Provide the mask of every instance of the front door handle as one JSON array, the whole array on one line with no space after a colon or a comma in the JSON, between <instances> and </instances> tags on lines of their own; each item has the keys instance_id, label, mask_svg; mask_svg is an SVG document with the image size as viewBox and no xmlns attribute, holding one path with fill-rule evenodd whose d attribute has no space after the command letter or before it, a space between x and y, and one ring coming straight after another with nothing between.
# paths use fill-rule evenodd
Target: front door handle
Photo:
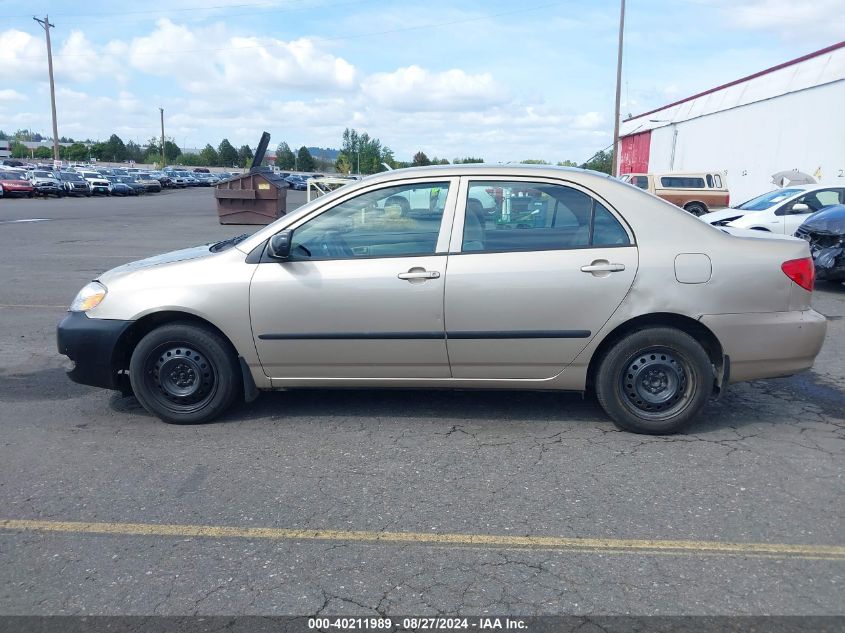
<instances>
[{"instance_id":1,"label":"front door handle","mask_svg":"<svg viewBox=\"0 0 845 633\"><path fill-rule=\"evenodd\" d=\"M411 268L408 272L400 273L396 276L400 279L412 281L419 280L436 279L440 277L440 273L437 271L427 271L422 268Z\"/></svg>"},{"instance_id":2,"label":"front door handle","mask_svg":"<svg viewBox=\"0 0 845 633\"><path fill-rule=\"evenodd\" d=\"M589 265L581 266L580 271L587 273L602 273L619 272L625 270L625 265L618 263L611 263L605 260L596 260Z\"/></svg>"}]
</instances>

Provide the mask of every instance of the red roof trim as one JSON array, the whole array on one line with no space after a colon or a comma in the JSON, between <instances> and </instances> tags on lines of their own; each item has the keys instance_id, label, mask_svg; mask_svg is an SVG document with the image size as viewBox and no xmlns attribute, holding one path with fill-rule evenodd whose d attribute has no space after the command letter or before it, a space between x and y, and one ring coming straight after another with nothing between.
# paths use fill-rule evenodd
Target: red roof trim
<instances>
[{"instance_id":1,"label":"red roof trim","mask_svg":"<svg viewBox=\"0 0 845 633\"><path fill-rule=\"evenodd\" d=\"M736 80L693 95L652 110L630 117L623 121L629 121L643 117L689 101L747 81L793 65L836 50L845 47L845 41L842 41L817 51L780 64Z\"/></svg>"}]
</instances>

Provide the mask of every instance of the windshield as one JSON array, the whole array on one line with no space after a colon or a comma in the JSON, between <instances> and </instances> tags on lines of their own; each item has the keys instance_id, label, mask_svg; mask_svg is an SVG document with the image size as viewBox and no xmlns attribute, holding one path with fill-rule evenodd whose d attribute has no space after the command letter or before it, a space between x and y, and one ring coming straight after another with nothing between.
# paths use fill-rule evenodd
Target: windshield
<instances>
[{"instance_id":1,"label":"windshield","mask_svg":"<svg viewBox=\"0 0 845 633\"><path fill-rule=\"evenodd\" d=\"M72 173L64 173L60 175L63 180L72 181L82 181L83 179L78 174Z\"/></svg>"},{"instance_id":2,"label":"windshield","mask_svg":"<svg viewBox=\"0 0 845 633\"><path fill-rule=\"evenodd\" d=\"M21 174L17 172L2 172L2 178L5 180L25 180L25 177Z\"/></svg>"},{"instance_id":3,"label":"windshield","mask_svg":"<svg viewBox=\"0 0 845 633\"><path fill-rule=\"evenodd\" d=\"M767 209L785 200L790 197L803 191L802 189L792 188L794 189L781 189L773 191L767 193L752 199L740 205L738 209L750 211L763 210Z\"/></svg>"}]
</instances>

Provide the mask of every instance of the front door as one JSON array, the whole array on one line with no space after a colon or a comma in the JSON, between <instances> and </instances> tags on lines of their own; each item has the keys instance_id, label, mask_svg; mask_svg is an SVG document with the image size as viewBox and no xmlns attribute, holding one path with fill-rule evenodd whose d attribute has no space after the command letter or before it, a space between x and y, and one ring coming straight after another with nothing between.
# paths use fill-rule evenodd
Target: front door
<instances>
[{"instance_id":1,"label":"front door","mask_svg":"<svg viewBox=\"0 0 845 633\"><path fill-rule=\"evenodd\" d=\"M453 377L473 379L545 379L559 374L584 348L615 311L632 285L638 266L638 254L632 238L618 218L601 203L579 189L552 181L484 181L471 179L465 182L452 239L445 299L446 333Z\"/></svg>"},{"instance_id":2,"label":"front door","mask_svg":"<svg viewBox=\"0 0 845 633\"><path fill-rule=\"evenodd\" d=\"M251 282L250 305L254 341L265 373L272 378L446 378L450 375L445 341L443 300L449 233L454 212L457 178L434 182L417 182L374 189L346 200L294 225L290 260L261 262Z\"/></svg>"}]
</instances>

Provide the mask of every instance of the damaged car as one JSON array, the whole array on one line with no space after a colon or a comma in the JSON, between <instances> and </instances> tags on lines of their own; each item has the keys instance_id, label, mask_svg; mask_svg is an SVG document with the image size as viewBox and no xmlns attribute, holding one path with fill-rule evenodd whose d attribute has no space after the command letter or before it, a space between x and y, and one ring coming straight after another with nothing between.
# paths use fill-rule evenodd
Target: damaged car
<instances>
[{"instance_id":1,"label":"damaged car","mask_svg":"<svg viewBox=\"0 0 845 633\"><path fill-rule=\"evenodd\" d=\"M797 229L795 236L804 239L809 242L817 279L832 281L845 281L845 205L841 204L829 207L812 215Z\"/></svg>"}]
</instances>

